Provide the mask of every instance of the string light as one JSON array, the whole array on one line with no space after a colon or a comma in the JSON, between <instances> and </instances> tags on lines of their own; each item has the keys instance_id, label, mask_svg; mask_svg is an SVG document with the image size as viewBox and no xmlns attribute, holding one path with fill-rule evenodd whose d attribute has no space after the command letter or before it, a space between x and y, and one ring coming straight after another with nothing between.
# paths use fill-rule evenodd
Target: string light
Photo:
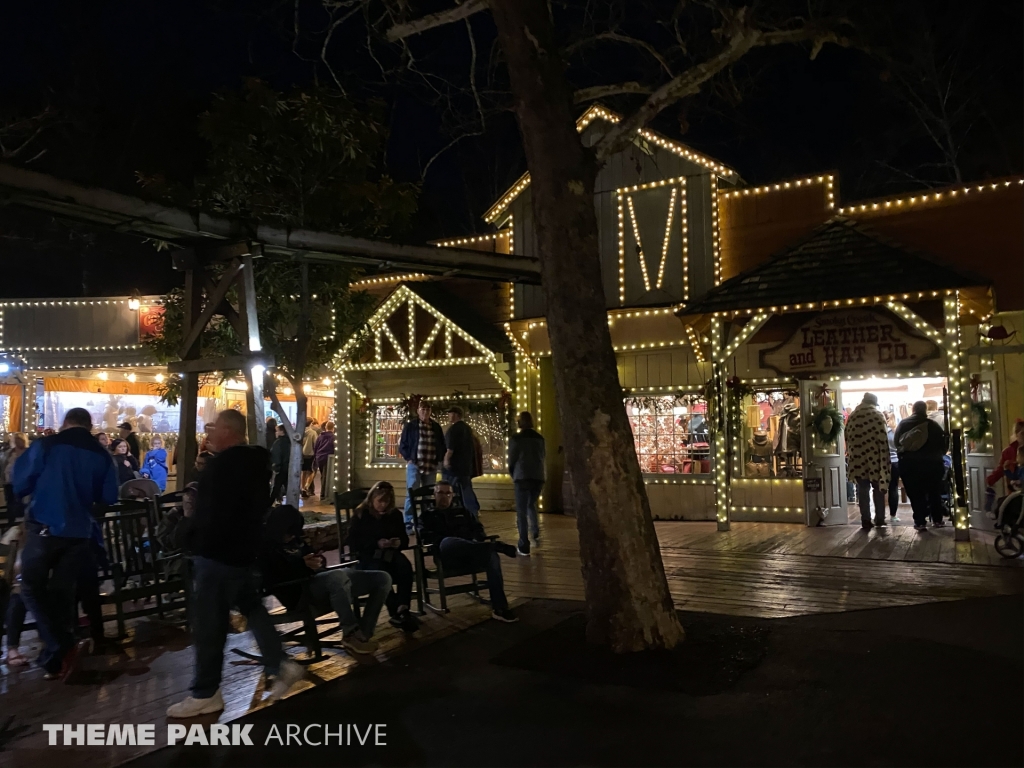
<instances>
[{"instance_id":1,"label":"string light","mask_svg":"<svg viewBox=\"0 0 1024 768\"><path fill-rule=\"evenodd\" d=\"M859 213L882 211L896 207L922 207L930 203L935 203L966 195L993 191L1010 187L1014 185L1024 185L1024 179L1012 179L980 185L967 186L907 197L880 199L853 204L849 206L839 208L838 213L845 215Z\"/></svg>"},{"instance_id":2,"label":"string light","mask_svg":"<svg viewBox=\"0 0 1024 768\"><path fill-rule=\"evenodd\" d=\"M639 129L638 135L650 143L712 171L717 175L730 180L738 179L736 172L724 165L681 144L648 129ZM484 215L484 222L494 223L510 203L516 199L530 184L530 175L526 172ZM614 125L621 121L621 116L599 105L593 105L577 120L577 131L581 132L595 120L602 120Z\"/></svg>"},{"instance_id":3,"label":"string light","mask_svg":"<svg viewBox=\"0 0 1024 768\"><path fill-rule=\"evenodd\" d=\"M691 348L698 363L705 363L706 360L697 335L692 326L686 325L684 328Z\"/></svg>"},{"instance_id":4,"label":"string light","mask_svg":"<svg viewBox=\"0 0 1024 768\"><path fill-rule=\"evenodd\" d=\"M429 279L429 275L422 273L408 273L372 278L364 278L350 284L350 288L355 288L399 282L414 281Z\"/></svg>"},{"instance_id":5,"label":"string light","mask_svg":"<svg viewBox=\"0 0 1024 768\"><path fill-rule=\"evenodd\" d=\"M721 266L719 209L717 192L718 188L718 181L716 176L711 176L710 181L712 198L715 204L711 206L712 220L712 245L714 284L717 287L721 282Z\"/></svg>"},{"instance_id":6,"label":"string light","mask_svg":"<svg viewBox=\"0 0 1024 768\"><path fill-rule=\"evenodd\" d=\"M932 290L913 293L893 294L885 296L863 297L856 299L845 299L817 302L797 303L789 305L739 309L713 312L711 316L728 319L748 315L754 315L763 313L778 314L793 312L815 311L857 305L871 305L910 300L922 300L939 297L949 293L949 291Z\"/></svg>"}]
</instances>

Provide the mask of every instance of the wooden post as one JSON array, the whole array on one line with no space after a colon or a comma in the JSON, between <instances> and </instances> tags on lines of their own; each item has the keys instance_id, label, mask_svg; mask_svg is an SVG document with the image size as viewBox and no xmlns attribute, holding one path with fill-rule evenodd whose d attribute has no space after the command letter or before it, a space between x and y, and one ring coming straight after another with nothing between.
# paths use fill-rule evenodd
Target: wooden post
<instances>
[{"instance_id":1,"label":"wooden post","mask_svg":"<svg viewBox=\"0 0 1024 768\"><path fill-rule=\"evenodd\" d=\"M197 415L199 384L199 373L193 372L180 373L183 379L180 414L179 437L176 454L177 490L183 490L193 475L196 456L198 451L197 438ZM201 313L203 270L194 268L186 271L185 282L183 327L188 333L199 318ZM200 343L198 335L189 348L183 351L182 360L198 359L200 350Z\"/></svg>"},{"instance_id":2,"label":"wooden post","mask_svg":"<svg viewBox=\"0 0 1024 768\"><path fill-rule=\"evenodd\" d=\"M241 340L252 354L262 350L258 323L252 255L243 256L240 278L239 314L245 334ZM243 371L247 385L247 414L249 440L250 444L267 446L265 411L263 391L263 366L248 367Z\"/></svg>"}]
</instances>

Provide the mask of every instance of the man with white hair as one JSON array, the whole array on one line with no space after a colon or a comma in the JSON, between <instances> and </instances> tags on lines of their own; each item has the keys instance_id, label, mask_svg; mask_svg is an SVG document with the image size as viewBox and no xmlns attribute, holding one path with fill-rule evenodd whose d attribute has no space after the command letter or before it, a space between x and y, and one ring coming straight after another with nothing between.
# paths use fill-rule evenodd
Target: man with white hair
<instances>
[{"instance_id":1,"label":"man with white hair","mask_svg":"<svg viewBox=\"0 0 1024 768\"><path fill-rule=\"evenodd\" d=\"M865 393L862 401L850 415L846 427L846 447L850 477L854 480L857 486L862 525L864 529L873 528L870 504L873 497L875 514L874 525L886 526L886 499L891 471L888 436L884 417L878 407L878 397L872 393Z\"/></svg>"},{"instance_id":2,"label":"man with white hair","mask_svg":"<svg viewBox=\"0 0 1024 768\"><path fill-rule=\"evenodd\" d=\"M194 583L192 629L195 654L195 669L190 696L168 708L168 717L187 718L222 711L225 705L220 689L224 646L228 630L230 609L235 606L246 618L260 649L267 676L275 678L269 694L272 701L282 696L304 675L301 666L286 658L277 632L262 602L254 567L262 542L263 521L271 504L270 484L272 475L270 453L262 446L246 445L247 418L237 410L221 411L208 433L209 445L214 454L199 478L194 511L185 548L193 554Z\"/></svg>"}]
</instances>

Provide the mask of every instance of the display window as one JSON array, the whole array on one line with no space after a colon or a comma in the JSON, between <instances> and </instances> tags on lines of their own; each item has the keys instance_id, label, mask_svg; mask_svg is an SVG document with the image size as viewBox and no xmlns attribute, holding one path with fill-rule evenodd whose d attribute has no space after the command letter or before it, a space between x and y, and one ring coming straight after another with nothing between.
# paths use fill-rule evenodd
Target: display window
<instances>
[{"instance_id":1,"label":"display window","mask_svg":"<svg viewBox=\"0 0 1024 768\"><path fill-rule=\"evenodd\" d=\"M373 410L371 463L378 464L400 463L401 459L398 449L399 442L405 417L404 408L400 405L377 405Z\"/></svg>"},{"instance_id":2,"label":"display window","mask_svg":"<svg viewBox=\"0 0 1024 768\"><path fill-rule=\"evenodd\" d=\"M742 424L741 455L743 478L796 478L802 476L804 449L803 445L799 394L787 389L766 390L756 390L743 398L741 409Z\"/></svg>"},{"instance_id":3,"label":"display window","mask_svg":"<svg viewBox=\"0 0 1024 768\"><path fill-rule=\"evenodd\" d=\"M711 470L709 433L706 418L706 402L699 395L680 395L676 396L631 397L626 399L625 404L642 472L649 474L710 474Z\"/></svg>"},{"instance_id":4,"label":"display window","mask_svg":"<svg viewBox=\"0 0 1024 768\"><path fill-rule=\"evenodd\" d=\"M178 405L171 406L161 401L158 395L128 394L123 395L81 392L45 391L43 400L42 428L59 429L68 410L77 407L85 408L91 415L95 428L114 433L119 425L127 421L140 433L178 433L180 425L180 409ZM215 418L218 411L216 397L198 397L197 433L204 431L204 426Z\"/></svg>"}]
</instances>

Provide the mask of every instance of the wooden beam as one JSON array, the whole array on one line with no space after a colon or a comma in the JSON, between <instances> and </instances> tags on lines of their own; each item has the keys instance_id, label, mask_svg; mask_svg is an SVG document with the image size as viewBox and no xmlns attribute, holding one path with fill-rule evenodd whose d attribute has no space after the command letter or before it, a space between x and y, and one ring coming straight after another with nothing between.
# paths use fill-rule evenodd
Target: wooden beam
<instances>
[{"instance_id":1,"label":"wooden beam","mask_svg":"<svg viewBox=\"0 0 1024 768\"><path fill-rule=\"evenodd\" d=\"M201 373L226 372L245 369L257 365L262 365L268 369L274 366L274 357L261 354L255 355L238 355L215 358L206 358L176 361L168 363L168 373L196 374Z\"/></svg>"},{"instance_id":2,"label":"wooden beam","mask_svg":"<svg viewBox=\"0 0 1024 768\"><path fill-rule=\"evenodd\" d=\"M199 372L188 372L183 377L179 431L179 438L175 453L176 461L177 489L182 491L192 478L198 445L196 428L199 385ZM184 307L183 325L190 329L200 313L202 292L201 287L204 276L201 270L187 270L185 278ZM184 349L183 363L196 362L199 352L198 338L192 345Z\"/></svg>"},{"instance_id":3,"label":"wooden beam","mask_svg":"<svg viewBox=\"0 0 1024 768\"><path fill-rule=\"evenodd\" d=\"M179 356L184 359L187 351L197 344L207 325L223 301L242 268L242 262L233 262L222 276L212 295L208 297L207 303L193 323L187 325L189 332L182 344Z\"/></svg>"}]
</instances>

